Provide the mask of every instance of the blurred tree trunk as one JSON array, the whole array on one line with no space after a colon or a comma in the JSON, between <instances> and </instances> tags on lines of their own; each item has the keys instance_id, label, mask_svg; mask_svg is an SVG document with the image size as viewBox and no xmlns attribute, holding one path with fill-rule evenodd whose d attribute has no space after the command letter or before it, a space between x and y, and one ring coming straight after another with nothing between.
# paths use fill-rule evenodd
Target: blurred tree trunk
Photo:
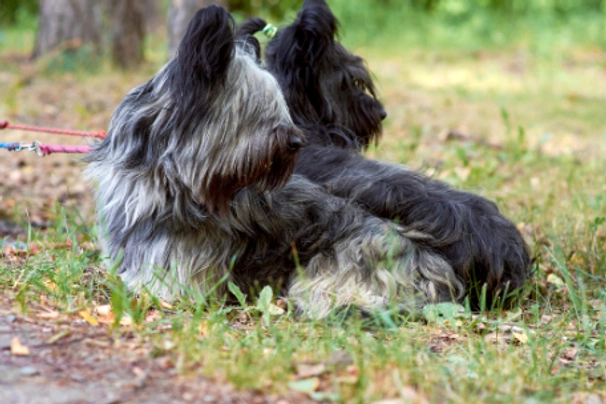
<instances>
[{"instance_id":1,"label":"blurred tree trunk","mask_svg":"<svg viewBox=\"0 0 606 404\"><path fill-rule=\"evenodd\" d=\"M145 29L145 18L146 10L149 0L110 0L109 5L109 9L112 32L112 61L119 67L127 69L138 66L144 60L143 44Z\"/></svg>"},{"instance_id":2,"label":"blurred tree trunk","mask_svg":"<svg viewBox=\"0 0 606 404\"><path fill-rule=\"evenodd\" d=\"M85 44L92 44L94 53L100 53L101 32L102 2L87 0L40 0L39 7L39 27L33 57L37 58L55 49L69 50L78 48Z\"/></svg>"},{"instance_id":3,"label":"blurred tree trunk","mask_svg":"<svg viewBox=\"0 0 606 404\"><path fill-rule=\"evenodd\" d=\"M168 26L169 48L169 57L173 57L184 34L191 19L200 8L215 4L225 7L227 7L227 0L171 0L168 15Z\"/></svg>"},{"instance_id":4,"label":"blurred tree trunk","mask_svg":"<svg viewBox=\"0 0 606 404\"><path fill-rule=\"evenodd\" d=\"M144 16L145 32L148 33L152 32L157 31L159 26L164 26L164 15L161 11L162 8L160 4L160 0L145 0Z\"/></svg>"}]
</instances>

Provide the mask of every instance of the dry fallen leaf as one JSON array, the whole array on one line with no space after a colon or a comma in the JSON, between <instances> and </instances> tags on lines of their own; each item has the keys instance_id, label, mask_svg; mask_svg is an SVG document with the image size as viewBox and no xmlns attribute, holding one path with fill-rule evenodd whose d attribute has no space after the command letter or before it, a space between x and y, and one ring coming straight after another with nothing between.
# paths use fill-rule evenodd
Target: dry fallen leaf
<instances>
[{"instance_id":1,"label":"dry fallen leaf","mask_svg":"<svg viewBox=\"0 0 606 404\"><path fill-rule=\"evenodd\" d=\"M60 313L56 311L51 311L49 312L45 312L36 314L36 317L43 319L57 319L60 315Z\"/></svg>"},{"instance_id":2,"label":"dry fallen leaf","mask_svg":"<svg viewBox=\"0 0 606 404\"><path fill-rule=\"evenodd\" d=\"M79 312L79 315L91 325L93 326L97 326L99 325L99 321L94 317L92 315L88 309L87 309Z\"/></svg>"},{"instance_id":3,"label":"dry fallen leaf","mask_svg":"<svg viewBox=\"0 0 606 404\"><path fill-rule=\"evenodd\" d=\"M164 301L165 300L159 300L159 304L162 309L169 310L173 310L173 306L169 303Z\"/></svg>"},{"instance_id":4,"label":"dry fallen leaf","mask_svg":"<svg viewBox=\"0 0 606 404\"><path fill-rule=\"evenodd\" d=\"M99 323L108 324L113 324L115 320L115 318L114 314L110 305L102 305L97 307L96 306L95 311L98 317L97 316L97 320Z\"/></svg>"},{"instance_id":5,"label":"dry fallen leaf","mask_svg":"<svg viewBox=\"0 0 606 404\"><path fill-rule=\"evenodd\" d=\"M273 304L270 304L269 307L268 312L269 310L269 314L274 315L281 315L285 313L285 310L281 307L277 305Z\"/></svg>"},{"instance_id":6,"label":"dry fallen leaf","mask_svg":"<svg viewBox=\"0 0 606 404\"><path fill-rule=\"evenodd\" d=\"M163 342L163 349L167 351L171 350L176 347L177 344L171 340L167 339L166 338Z\"/></svg>"},{"instance_id":7,"label":"dry fallen leaf","mask_svg":"<svg viewBox=\"0 0 606 404\"><path fill-rule=\"evenodd\" d=\"M300 364L296 365L297 378L307 378L320 375L326 371L326 365L322 363L313 365L311 364Z\"/></svg>"},{"instance_id":8,"label":"dry fallen leaf","mask_svg":"<svg viewBox=\"0 0 606 404\"><path fill-rule=\"evenodd\" d=\"M547 277L547 282L559 288L565 286L565 283L561 278L554 274L549 274Z\"/></svg>"},{"instance_id":9,"label":"dry fallen leaf","mask_svg":"<svg viewBox=\"0 0 606 404\"><path fill-rule=\"evenodd\" d=\"M99 305L101 306L97 306L95 310L98 315L103 316L108 316L113 313L112 312L111 305Z\"/></svg>"},{"instance_id":10,"label":"dry fallen leaf","mask_svg":"<svg viewBox=\"0 0 606 404\"><path fill-rule=\"evenodd\" d=\"M345 370L345 374L338 377L337 380L339 383L350 384L355 384L358 382L359 378L359 370L357 366L352 364L352 365L347 366Z\"/></svg>"},{"instance_id":11,"label":"dry fallen leaf","mask_svg":"<svg viewBox=\"0 0 606 404\"><path fill-rule=\"evenodd\" d=\"M513 332L512 334L515 339L521 343L524 344L527 342L528 342L528 337L526 333Z\"/></svg>"},{"instance_id":12,"label":"dry fallen leaf","mask_svg":"<svg viewBox=\"0 0 606 404\"><path fill-rule=\"evenodd\" d=\"M19 338L18 337L14 337L11 341L11 352L13 355L22 356L26 356L30 355L30 351L28 347L22 344Z\"/></svg>"},{"instance_id":13,"label":"dry fallen leaf","mask_svg":"<svg viewBox=\"0 0 606 404\"><path fill-rule=\"evenodd\" d=\"M149 309L145 315L145 322L149 323L152 322L156 321L161 318L160 312L159 311L154 309Z\"/></svg>"},{"instance_id":14,"label":"dry fallen leaf","mask_svg":"<svg viewBox=\"0 0 606 404\"><path fill-rule=\"evenodd\" d=\"M120 320L120 325L122 326L129 327L133 325L133 322L132 317L131 317L128 315L124 315Z\"/></svg>"},{"instance_id":15,"label":"dry fallen leaf","mask_svg":"<svg viewBox=\"0 0 606 404\"><path fill-rule=\"evenodd\" d=\"M578 351L578 348L574 347L568 347L563 353L559 359L559 362L563 364L568 364L576 360Z\"/></svg>"}]
</instances>

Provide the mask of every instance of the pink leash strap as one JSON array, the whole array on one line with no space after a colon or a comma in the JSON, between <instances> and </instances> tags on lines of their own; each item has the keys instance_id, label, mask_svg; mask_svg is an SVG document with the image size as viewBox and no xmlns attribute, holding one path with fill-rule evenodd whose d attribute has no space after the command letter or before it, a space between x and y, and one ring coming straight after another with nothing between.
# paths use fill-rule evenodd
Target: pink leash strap
<instances>
[{"instance_id":1,"label":"pink leash strap","mask_svg":"<svg viewBox=\"0 0 606 404\"><path fill-rule=\"evenodd\" d=\"M73 146L53 145L47 144L37 143L36 148L34 149L39 156L44 156L49 155L53 153L66 153L73 154L80 153L85 154L91 151L91 146Z\"/></svg>"}]
</instances>

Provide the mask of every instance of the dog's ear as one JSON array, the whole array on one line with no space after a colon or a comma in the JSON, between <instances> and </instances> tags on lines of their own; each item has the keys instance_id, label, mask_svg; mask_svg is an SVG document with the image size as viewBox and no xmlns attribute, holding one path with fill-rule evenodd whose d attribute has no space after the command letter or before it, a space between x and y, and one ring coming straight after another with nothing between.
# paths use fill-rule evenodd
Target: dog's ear
<instances>
[{"instance_id":1,"label":"dog's ear","mask_svg":"<svg viewBox=\"0 0 606 404\"><path fill-rule=\"evenodd\" d=\"M177 51L175 59L177 69L174 79L179 80L179 87L190 90L197 88L201 85L206 88L223 82L226 76L227 71L234 54L235 44L234 32L235 28L235 23L228 11L215 5L213 5L199 10L191 21Z\"/></svg>"},{"instance_id":2,"label":"dog's ear","mask_svg":"<svg viewBox=\"0 0 606 404\"><path fill-rule=\"evenodd\" d=\"M338 21L324 0L306 0L293 25L294 31L294 42L300 50L299 55L306 57L301 62L313 65L325 52L334 40L337 31Z\"/></svg>"},{"instance_id":3,"label":"dog's ear","mask_svg":"<svg viewBox=\"0 0 606 404\"><path fill-rule=\"evenodd\" d=\"M279 30L274 38L268 45L265 52L268 69L277 77L290 108L293 119L297 122L321 122L327 108L319 78L324 65L323 61L334 45L338 22L324 0L307 0L293 23L286 27Z\"/></svg>"}]
</instances>

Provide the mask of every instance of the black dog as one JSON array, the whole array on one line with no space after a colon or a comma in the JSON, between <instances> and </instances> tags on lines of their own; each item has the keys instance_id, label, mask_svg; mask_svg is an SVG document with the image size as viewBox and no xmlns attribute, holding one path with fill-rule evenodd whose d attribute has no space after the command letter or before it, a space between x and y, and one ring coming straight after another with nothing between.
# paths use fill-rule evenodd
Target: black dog
<instances>
[{"instance_id":1,"label":"black dog","mask_svg":"<svg viewBox=\"0 0 606 404\"><path fill-rule=\"evenodd\" d=\"M531 263L528 247L514 225L501 214L494 203L474 194L454 190L445 184L425 177L400 166L382 163L364 158L360 153L368 145L379 138L382 129L381 122L386 115L382 105L377 99L370 75L361 58L348 52L335 38L338 22L324 0L306 0L295 21L290 25L280 29L266 47L266 67L277 79L281 86L294 121L304 132L307 139L295 168L296 172L321 185L332 194L358 203L361 207L378 216L396 221L407 228L418 230L431 236L426 242L427 246L440 252L454 269L456 274L466 285L472 303L475 307L484 298L489 305L497 295L503 295L521 287L528 276ZM245 36L263 30L267 23L258 17L247 20L240 28L239 35ZM480 291L486 287L486 296Z\"/></svg>"}]
</instances>

